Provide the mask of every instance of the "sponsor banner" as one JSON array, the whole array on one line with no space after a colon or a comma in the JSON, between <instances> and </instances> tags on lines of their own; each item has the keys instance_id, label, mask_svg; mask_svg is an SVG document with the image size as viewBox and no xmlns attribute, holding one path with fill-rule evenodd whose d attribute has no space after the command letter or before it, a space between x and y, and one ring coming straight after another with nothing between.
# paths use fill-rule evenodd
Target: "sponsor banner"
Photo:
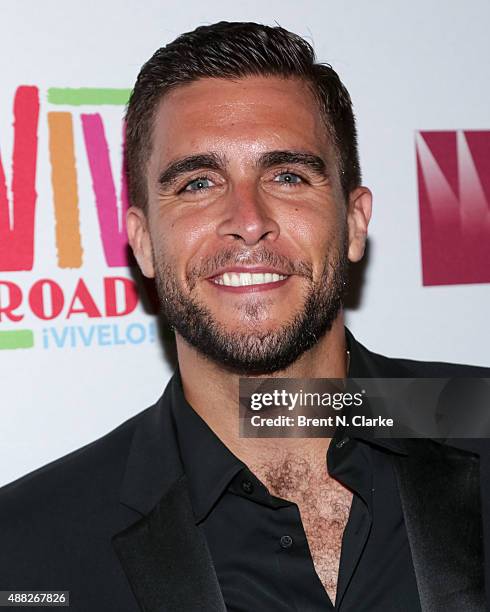
<instances>
[{"instance_id":1,"label":"sponsor banner","mask_svg":"<svg viewBox=\"0 0 490 612\"><path fill-rule=\"evenodd\" d=\"M0 133L0 350L25 349L84 349L96 346L117 346L156 342L155 324L150 315L156 312L152 301L143 307L134 274L134 264L128 244L125 223L128 200L122 161L123 135L122 113L131 91L124 89L39 87L35 85L20 85L13 94L11 134ZM38 176L38 166L49 168L49 180ZM10 165L6 151L11 148Z\"/></svg>"},{"instance_id":2,"label":"sponsor banner","mask_svg":"<svg viewBox=\"0 0 490 612\"><path fill-rule=\"evenodd\" d=\"M454 130L450 131L419 131L416 139L423 278L423 285L447 285L490 282L490 131L472 131Z\"/></svg>"}]
</instances>

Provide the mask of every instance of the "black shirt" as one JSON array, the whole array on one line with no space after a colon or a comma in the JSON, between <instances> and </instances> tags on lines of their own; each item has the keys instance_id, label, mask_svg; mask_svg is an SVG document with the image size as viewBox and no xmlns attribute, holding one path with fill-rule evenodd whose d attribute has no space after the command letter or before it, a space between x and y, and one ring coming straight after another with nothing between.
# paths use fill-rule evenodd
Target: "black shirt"
<instances>
[{"instance_id":1,"label":"black shirt","mask_svg":"<svg viewBox=\"0 0 490 612\"><path fill-rule=\"evenodd\" d=\"M269 494L268 490L254 475L221 441L187 402L182 391L180 376L177 370L179 392L177 403L171 406L179 450L189 485L192 504L196 523L205 535L226 605L229 612L281 611L316 612L322 610L341 610L347 612L417 612L421 609L411 556L392 462L393 454L406 452L401 441L349 439L338 429L327 453L328 473L353 491L353 500L348 521L343 537L335 608L330 600L315 570L297 505Z\"/></svg>"}]
</instances>

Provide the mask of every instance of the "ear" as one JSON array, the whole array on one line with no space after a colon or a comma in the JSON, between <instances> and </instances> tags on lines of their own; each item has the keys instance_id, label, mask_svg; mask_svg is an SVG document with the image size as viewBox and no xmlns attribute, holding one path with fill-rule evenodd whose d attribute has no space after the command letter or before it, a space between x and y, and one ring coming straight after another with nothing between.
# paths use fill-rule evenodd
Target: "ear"
<instances>
[{"instance_id":1,"label":"ear","mask_svg":"<svg viewBox=\"0 0 490 612\"><path fill-rule=\"evenodd\" d=\"M129 243L139 266L144 276L151 278L155 277L153 262L153 255L151 245L151 240L149 232L147 218L145 213L140 207L131 206L127 212L126 220Z\"/></svg>"},{"instance_id":2,"label":"ear","mask_svg":"<svg viewBox=\"0 0 490 612\"><path fill-rule=\"evenodd\" d=\"M352 262L356 262L362 259L364 254L367 237L367 229L371 217L372 207L372 192L366 187L358 187L350 193L349 198L347 218L348 226L348 239L349 243L348 252L348 259Z\"/></svg>"}]
</instances>

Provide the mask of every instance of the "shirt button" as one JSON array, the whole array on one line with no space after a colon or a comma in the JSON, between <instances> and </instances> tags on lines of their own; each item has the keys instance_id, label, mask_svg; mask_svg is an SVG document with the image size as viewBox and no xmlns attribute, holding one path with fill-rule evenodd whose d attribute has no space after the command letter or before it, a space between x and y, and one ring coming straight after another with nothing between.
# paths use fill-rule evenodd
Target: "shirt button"
<instances>
[{"instance_id":1,"label":"shirt button","mask_svg":"<svg viewBox=\"0 0 490 612\"><path fill-rule=\"evenodd\" d=\"M245 493L250 494L253 492L254 488L254 487L253 483L249 480L243 480L241 484L242 489Z\"/></svg>"},{"instance_id":2,"label":"shirt button","mask_svg":"<svg viewBox=\"0 0 490 612\"><path fill-rule=\"evenodd\" d=\"M280 540L280 546L285 549L290 548L292 545L293 544L293 540L291 536L287 535L283 535Z\"/></svg>"},{"instance_id":3,"label":"shirt button","mask_svg":"<svg viewBox=\"0 0 490 612\"><path fill-rule=\"evenodd\" d=\"M341 448L351 440L347 437L345 437L336 444L336 448L340 449Z\"/></svg>"}]
</instances>

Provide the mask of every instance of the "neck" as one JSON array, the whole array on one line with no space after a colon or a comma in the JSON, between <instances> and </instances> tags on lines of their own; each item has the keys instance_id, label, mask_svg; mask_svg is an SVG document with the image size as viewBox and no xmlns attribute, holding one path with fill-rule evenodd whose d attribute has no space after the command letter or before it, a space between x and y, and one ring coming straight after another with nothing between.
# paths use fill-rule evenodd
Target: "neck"
<instances>
[{"instance_id":1,"label":"neck","mask_svg":"<svg viewBox=\"0 0 490 612\"><path fill-rule=\"evenodd\" d=\"M324 458L330 440L323 438L239 438L238 402L239 392L239 375L229 372L194 349L177 333L176 338L179 366L186 400L230 450L249 467L260 465L276 457L301 454L302 456L321 457L324 465ZM334 322L330 331L321 338L318 343L285 369L267 376L267 378L285 377L290 378L345 378L347 371L344 319L342 311Z\"/></svg>"}]
</instances>

